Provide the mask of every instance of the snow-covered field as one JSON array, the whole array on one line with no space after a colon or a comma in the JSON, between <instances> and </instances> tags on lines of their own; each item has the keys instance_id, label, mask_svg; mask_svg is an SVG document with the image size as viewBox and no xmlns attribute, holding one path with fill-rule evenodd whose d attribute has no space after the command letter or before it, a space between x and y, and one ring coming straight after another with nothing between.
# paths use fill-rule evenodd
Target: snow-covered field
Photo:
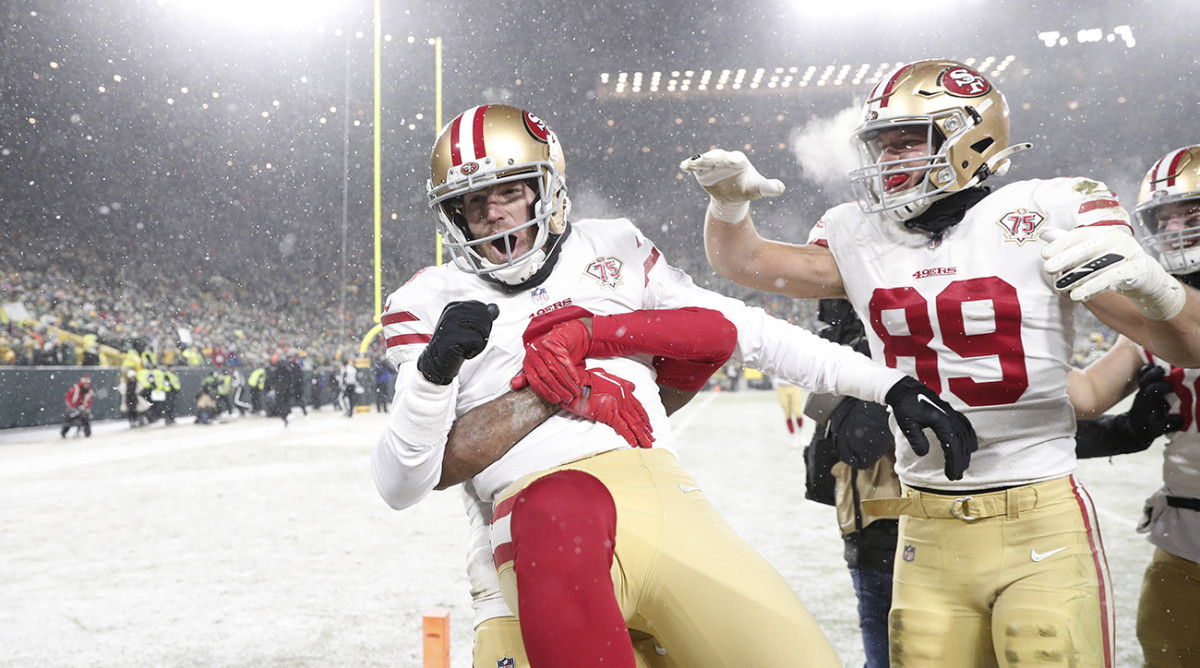
<instances>
[{"instance_id":1,"label":"snow-covered field","mask_svg":"<svg viewBox=\"0 0 1200 668\"><path fill-rule=\"evenodd\" d=\"M211 426L184 424L130 430L125 423L98 423L92 437L60 439L56 429L0 431L0 666L384 666L405 668L421 666L421 616L427 609L442 608L451 612L452 666L470 666L471 614L463 563L466 525L458 491L437 492L413 509L393 512L375 495L367 455L387 417L374 413L347 418L326 408L305 418L296 413L286 429L278 419L246 418ZM847 667L862 664L853 593L832 508L805 501L801 444L809 439L811 420L795 441L785 431L782 414L772 392L704 393L674 417L680 458L728 520L784 574L822 625ZM1118 666L1141 665L1134 628L1138 590L1152 547L1133 531L1144 497L1160 485L1161 446L1116 460L1085 460L1078 471L1099 508L1117 600Z\"/></svg>"}]
</instances>

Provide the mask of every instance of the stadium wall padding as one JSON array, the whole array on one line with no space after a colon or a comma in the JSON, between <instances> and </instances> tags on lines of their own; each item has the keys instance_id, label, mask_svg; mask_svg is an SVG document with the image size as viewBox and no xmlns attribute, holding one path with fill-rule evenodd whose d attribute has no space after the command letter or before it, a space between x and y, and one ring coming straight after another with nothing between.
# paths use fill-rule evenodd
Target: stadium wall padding
<instances>
[{"instance_id":1,"label":"stadium wall padding","mask_svg":"<svg viewBox=\"0 0 1200 668\"><path fill-rule=\"evenodd\" d=\"M41 367L0 367L0 429L57 425L62 423L65 410L65 392L84 374L91 376L95 396L92 407L92 420L124 419L120 410L123 388L117 388L122 369L114 367L45 366ZM175 371L180 379L181 387L176 406L176 416L191 416L195 414L196 398L203 378L213 371L207 367L177 367ZM333 392L321 383L313 384L313 371L304 370L302 384L304 405L312 407L314 394L319 392L322 406L333 403ZM364 392L358 395L356 402L359 406L374 406L375 390L373 381L360 384ZM322 376L338 373L337 369L321 368ZM242 397L249 404L249 388L244 388ZM365 380L370 372L360 369L360 378Z\"/></svg>"},{"instance_id":2,"label":"stadium wall padding","mask_svg":"<svg viewBox=\"0 0 1200 668\"><path fill-rule=\"evenodd\" d=\"M123 419L120 409L123 390L117 388L121 370L116 368L54 366L50 367L0 367L0 429L43 426L61 424L66 407L65 394L69 387L85 374L91 377L95 396L92 407L92 420ZM205 368L177 368L176 372L180 379L181 387L176 406L177 415L193 415L195 411L195 395L199 390L202 379L211 371Z\"/></svg>"}]
</instances>

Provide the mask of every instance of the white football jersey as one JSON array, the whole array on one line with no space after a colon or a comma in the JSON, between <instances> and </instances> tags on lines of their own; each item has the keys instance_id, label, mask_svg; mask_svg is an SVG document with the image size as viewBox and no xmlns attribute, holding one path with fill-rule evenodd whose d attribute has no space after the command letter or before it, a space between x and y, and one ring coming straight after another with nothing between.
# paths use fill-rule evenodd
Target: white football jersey
<instances>
[{"instance_id":1,"label":"white football jersey","mask_svg":"<svg viewBox=\"0 0 1200 668\"><path fill-rule=\"evenodd\" d=\"M1044 271L1042 231L1104 224L1129 225L1128 215L1105 185L1086 178L1018 181L992 192L967 211L963 220L934 238L880 217L862 213L854 202L830 209L810 234L809 242L826 244L836 259L848 298L864 321L874 359L917 378L969 418L979 437L979 447L961 481L946 480L942 453L935 445L926 457L918 457L897 431L897 473L904 484L939 489L978 489L1025 484L1067 475L1074 470L1074 413L1065 391L1074 338L1074 302L1054 291L1051 278Z\"/></svg>"},{"instance_id":2,"label":"white football jersey","mask_svg":"<svg viewBox=\"0 0 1200 668\"><path fill-rule=\"evenodd\" d=\"M1200 394L1200 369L1185 369L1173 366L1163 360L1149 357L1143 349L1142 354L1144 360L1153 362L1167 370L1166 380L1171 384L1171 393L1166 396L1170 413L1182 415L1184 423L1181 429L1168 435L1168 440L1164 453L1162 492L1168 495L1200 499ZM1167 506L1150 527L1149 540L1158 547L1195 562L1200 562L1200 511Z\"/></svg>"},{"instance_id":3,"label":"white football jersey","mask_svg":"<svg viewBox=\"0 0 1200 668\"><path fill-rule=\"evenodd\" d=\"M447 264L425 269L389 296L381 321L389 360L400 369L394 402L402 402L406 378L433 333L445 305L465 299L497 304L500 310L487 345L480 355L464 362L453 386L456 393L453 414L447 416L446 432L455 418L510 391L510 381L522 368L525 339L547 331L553 323L589 315L607 315L647 309L675 309L693 305L719 311L737 327L738 342L733 356L743 363L817 391L836 392L879 402L902 374L878 366L862 356L738 301L696 286L686 274L668 265L656 247L627 219L602 220L592 219L572 223L552 273L540 286L513 293L501 291L498 286ZM512 482L528 474L629 445L612 428L560 411L530 432L505 455L472 479L478 497L489 503ZM377 476L392 477L391 487L421 485L422 490L407 489L393 501L398 508L418 502L437 483L444 443L414 443L391 427L385 431L374 456L388 458L389 466L376 466ZM636 385L634 394L648 413L657 447L672 448L671 426L660 400L650 354L587 360L588 367L600 367ZM423 467L421 476L408 472Z\"/></svg>"}]
</instances>

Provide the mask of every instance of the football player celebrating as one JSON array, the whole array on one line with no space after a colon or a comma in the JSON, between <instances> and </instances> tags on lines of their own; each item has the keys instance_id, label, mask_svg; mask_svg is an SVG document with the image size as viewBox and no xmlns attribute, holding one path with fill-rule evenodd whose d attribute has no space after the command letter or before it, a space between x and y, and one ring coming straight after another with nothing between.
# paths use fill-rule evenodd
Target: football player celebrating
<instances>
[{"instance_id":1,"label":"football player celebrating","mask_svg":"<svg viewBox=\"0 0 1200 668\"><path fill-rule=\"evenodd\" d=\"M889 404L916 449L930 448L922 429L932 429L960 475L976 442L970 423L914 379L737 301L699 288L626 219L570 221L562 148L545 123L528 112L502 104L471 107L444 128L433 149L428 196L455 262L423 270L390 296L382 318L389 356L399 373L389 424L373 451L372 467L377 489L388 504L400 510L417 502L436 487L468 479L475 495L491 507L491 546L505 603L520 617L520 632L531 667L576 665L635 666L633 639L651 635L679 665L839 666L828 640L781 575L727 525L673 455L670 426L658 386L694 393L728 356L816 390L833 391Z\"/></svg>"},{"instance_id":2,"label":"football player celebrating","mask_svg":"<svg viewBox=\"0 0 1200 668\"><path fill-rule=\"evenodd\" d=\"M1103 412L1134 389L1141 365L1149 362L1163 385L1175 422L1164 453L1163 486L1149 498L1138 531L1146 534L1156 550L1145 572L1137 616L1137 636L1142 647L1145 666L1156 668L1200 665L1200 428L1197 424L1200 369L1170 365L1123 335L1106 354L1079 374L1091 382L1072 386L1072 399L1095 413ZM1189 146L1170 151L1152 166L1143 181L1133 216L1144 233L1147 244L1167 270L1192 287L1200 286L1200 146ZM1150 443L1122 436L1102 432L1089 439L1099 449L1133 451L1146 449ZM1080 446L1086 445L1084 433L1080 433Z\"/></svg>"},{"instance_id":3,"label":"football player celebrating","mask_svg":"<svg viewBox=\"0 0 1200 668\"><path fill-rule=\"evenodd\" d=\"M1007 171L1011 154L1030 145L1009 143L1009 108L1003 95L981 74L954 60L926 60L903 65L884 77L871 92L855 135L862 166L849 174L860 201L831 208L814 227L807 246L763 240L749 217L750 200L783 192L783 183L760 176L742 153L714 150L681 163L710 195L704 240L710 264L722 275L743 285L796 298L847 297L865 320L874 358L915 376L967 416L978 432L980 447L962 478L944 476L942 452L921 453L898 439L897 470L905 498L873 508L901 516L890 618L891 663L906 666L1012 666L1055 659L1063 665L1112 666L1113 611L1107 568L1090 499L1075 477L1074 418L1066 384L1073 345L1073 298L1082 299L1100 319L1169 358L1196 359L1197 299L1142 251L1114 194L1100 182L1084 178L1020 181L992 191L983 182Z\"/></svg>"}]
</instances>

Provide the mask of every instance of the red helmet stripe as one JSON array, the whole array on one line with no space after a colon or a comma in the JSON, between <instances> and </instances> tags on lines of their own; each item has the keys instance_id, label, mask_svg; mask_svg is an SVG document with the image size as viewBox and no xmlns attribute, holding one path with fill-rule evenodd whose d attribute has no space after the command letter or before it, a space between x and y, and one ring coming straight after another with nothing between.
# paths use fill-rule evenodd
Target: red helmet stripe
<instances>
[{"instance_id":1,"label":"red helmet stripe","mask_svg":"<svg viewBox=\"0 0 1200 668\"><path fill-rule=\"evenodd\" d=\"M462 159L460 147L460 129L463 118L469 111L458 116L452 121L451 126L450 146L451 150L451 162L452 166L457 166L462 164Z\"/></svg>"},{"instance_id":2,"label":"red helmet stripe","mask_svg":"<svg viewBox=\"0 0 1200 668\"><path fill-rule=\"evenodd\" d=\"M1187 149L1176 149L1159 160L1154 166L1151 171L1151 190L1174 185L1175 177L1178 171L1179 165Z\"/></svg>"},{"instance_id":3,"label":"red helmet stripe","mask_svg":"<svg viewBox=\"0 0 1200 668\"><path fill-rule=\"evenodd\" d=\"M911 69L911 64L897 70L893 76L887 81L885 87L878 97L880 98L878 102L880 107L887 107L890 96L904 73Z\"/></svg>"},{"instance_id":4,"label":"red helmet stripe","mask_svg":"<svg viewBox=\"0 0 1200 668\"><path fill-rule=\"evenodd\" d=\"M1180 169L1182 161L1187 154L1187 149L1178 149L1172 158L1168 173L1165 175L1168 177L1167 186L1171 186L1175 185L1175 181Z\"/></svg>"},{"instance_id":5,"label":"red helmet stripe","mask_svg":"<svg viewBox=\"0 0 1200 668\"><path fill-rule=\"evenodd\" d=\"M473 144L475 154L474 159L479 160L487 155L484 143L484 120L486 112L491 105L484 105L477 108L472 126Z\"/></svg>"},{"instance_id":6,"label":"red helmet stripe","mask_svg":"<svg viewBox=\"0 0 1200 668\"><path fill-rule=\"evenodd\" d=\"M483 136L484 122L485 115L490 105L482 105L470 109L464 112L453 121L451 127L451 160L453 166L459 166L466 162L476 161L486 156Z\"/></svg>"}]
</instances>

